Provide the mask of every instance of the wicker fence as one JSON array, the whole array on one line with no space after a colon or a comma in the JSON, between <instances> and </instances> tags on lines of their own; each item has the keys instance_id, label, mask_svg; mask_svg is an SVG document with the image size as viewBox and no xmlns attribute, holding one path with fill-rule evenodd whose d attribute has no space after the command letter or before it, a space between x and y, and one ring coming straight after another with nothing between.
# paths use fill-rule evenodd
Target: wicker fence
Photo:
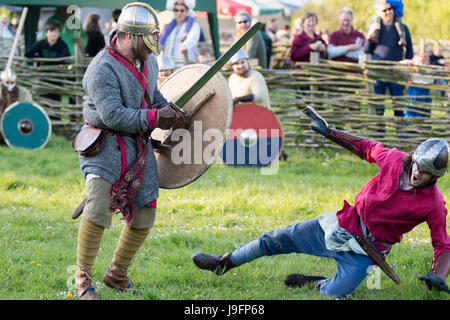
<instances>
[{"instance_id":1,"label":"wicker fence","mask_svg":"<svg viewBox=\"0 0 450 320\"><path fill-rule=\"evenodd\" d=\"M294 69L286 56L278 55L274 64L276 68L268 70L261 70L266 79L271 95L272 110L278 115L284 129L285 146L298 147L335 146L322 140L319 136L309 129L310 122L301 111L306 104L313 104L334 127L346 130L352 133L382 142L387 146L406 147L416 144L428 136L443 137L450 141L450 127L449 86L438 81L449 81L450 71L444 67L432 66L424 66L418 67L386 62L361 61L361 63L341 63L325 60L299 64ZM57 60L58 65L43 65L48 59L29 59L16 57L12 68L17 72L19 85L29 88L32 93L34 100L44 108L52 119L53 131L70 139L79 128L82 121L82 104L84 93L81 83L82 76L90 60L75 61L71 58ZM372 89L377 80L390 81L405 85L405 96L395 97L374 94ZM412 85L409 81L413 78L428 79L429 84L414 83L414 87L429 88L432 102L410 101L416 98L407 95L406 87ZM421 118L403 118L393 116L393 109L403 110L415 106L432 112ZM386 111L383 116L376 115L375 110L377 106L384 106ZM62 97L61 102L48 99L47 94L56 94ZM4 68L8 57L2 56L0 60L0 68Z\"/></svg>"}]
</instances>

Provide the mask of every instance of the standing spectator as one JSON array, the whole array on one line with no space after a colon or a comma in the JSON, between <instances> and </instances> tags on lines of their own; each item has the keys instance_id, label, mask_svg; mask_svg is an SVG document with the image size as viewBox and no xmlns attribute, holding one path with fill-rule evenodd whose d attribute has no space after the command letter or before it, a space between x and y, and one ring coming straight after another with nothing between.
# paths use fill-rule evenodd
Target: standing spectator
<instances>
[{"instance_id":1,"label":"standing spectator","mask_svg":"<svg viewBox=\"0 0 450 320\"><path fill-rule=\"evenodd\" d=\"M405 30L402 23L403 11L403 0L375 0L375 7L379 4L384 4L389 3L392 7L394 14L394 25L396 29L399 36L399 43L398 41L399 46L406 47L407 43ZM381 18L378 16L375 21L368 36L369 41L376 43L379 41L379 37L381 26Z\"/></svg>"},{"instance_id":2,"label":"standing spectator","mask_svg":"<svg viewBox=\"0 0 450 320\"><path fill-rule=\"evenodd\" d=\"M84 28L88 39L87 45L85 48L85 54L90 57L94 57L99 51L105 47L105 40L103 34L100 29L99 20L100 20L100 16L96 14L90 14L86 20Z\"/></svg>"},{"instance_id":3,"label":"standing spectator","mask_svg":"<svg viewBox=\"0 0 450 320\"><path fill-rule=\"evenodd\" d=\"M166 55L162 52L157 57L157 62L159 71L158 76L157 86L160 87L161 83L166 79L174 72L175 66L174 62Z\"/></svg>"},{"instance_id":4,"label":"standing spectator","mask_svg":"<svg viewBox=\"0 0 450 320\"><path fill-rule=\"evenodd\" d=\"M292 43L291 53L291 57L292 61L297 61L310 62L310 53L313 51L319 51L322 58L326 58L326 45L324 41L319 34L315 33L315 28L318 22L317 16L314 12L308 11L302 16L302 23L301 23L303 31L300 33L295 35L294 39Z\"/></svg>"},{"instance_id":5,"label":"standing spectator","mask_svg":"<svg viewBox=\"0 0 450 320\"><path fill-rule=\"evenodd\" d=\"M328 58L333 60L347 62L357 62L359 58L359 55L364 53L364 48L365 38L363 34L353 28L353 11L348 8L342 8L340 11L339 18L341 29L331 32L329 39L329 43L327 47Z\"/></svg>"},{"instance_id":6,"label":"standing spectator","mask_svg":"<svg viewBox=\"0 0 450 320\"><path fill-rule=\"evenodd\" d=\"M259 31L241 48L247 52L250 60L254 59L258 59L258 65L265 70L268 66L267 55L267 51L265 43L263 36ZM245 11L239 11L235 17L236 39L240 38L252 25L251 20L252 20L250 14Z\"/></svg>"},{"instance_id":7,"label":"standing spectator","mask_svg":"<svg viewBox=\"0 0 450 320\"><path fill-rule=\"evenodd\" d=\"M198 62L204 64L212 65L214 63L216 59L213 51L210 47L206 46L203 46L199 48L198 58Z\"/></svg>"},{"instance_id":8,"label":"standing spectator","mask_svg":"<svg viewBox=\"0 0 450 320\"><path fill-rule=\"evenodd\" d=\"M200 42L201 29L194 16L190 14L193 10L195 6L195 1L189 0L168 0L166 6L167 10L173 10L175 16L173 20L167 25L162 33L160 40L160 44L163 48L165 53L172 59L173 59L178 68L184 64L197 62L198 48L199 40Z\"/></svg>"},{"instance_id":9,"label":"standing spectator","mask_svg":"<svg viewBox=\"0 0 450 320\"><path fill-rule=\"evenodd\" d=\"M271 66L271 62L272 52L273 42L271 38L267 33L266 30L267 30L267 26L264 24L262 24L262 26L260 30L259 31L261 34L263 38L265 44L266 50L266 56L267 68L270 68Z\"/></svg>"},{"instance_id":10,"label":"standing spectator","mask_svg":"<svg viewBox=\"0 0 450 320\"><path fill-rule=\"evenodd\" d=\"M232 67L233 73L229 78L228 82L233 100L233 106L236 106L241 103L247 103L251 102L265 107L270 110L270 101L269 92L264 77L257 71L251 68L248 60L249 58L248 54L242 49L240 49L229 59Z\"/></svg>"},{"instance_id":11,"label":"standing spectator","mask_svg":"<svg viewBox=\"0 0 450 320\"><path fill-rule=\"evenodd\" d=\"M292 33L291 26L288 24L287 24L277 32L276 37L279 44L287 45L291 45L292 41Z\"/></svg>"},{"instance_id":12,"label":"standing spectator","mask_svg":"<svg viewBox=\"0 0 450 320\"><path fill-rule=\"evenodd\" d=\"M14 33L10 25L10 19L8 15L4 14L0 17L0 54L9 54L9 52L11 48L14 36Z\"/></svg>"},{"instance_id":13,"label":"standing spectator","mask_svg":"<svg viewBox=\"0 0 450 320\"><path fill-rule=\"evenodd\" d=\"M399 46L399 36L394 26L394 14L392 6L389 3L380 1L377 6L377 11L378 15L381 19L381 26L379 36L379 40L376 44L370 42L366 52L372 54L372 60L378 60L399 61L403 59L403 46ZM404 86L396 83L378 80L374 88L376 94L385 94L388 88L391 96L402 96L404 93ZM414 55L412 41L408 27L404 25L406 40L406 59L412 59ZM404 111L399 108L395 107L394 112L395 116L404 117ZM376 109L376 112L379 116L384 114L384 105L379 105ZM369 34L371 34L373 30L369 30Z\"/></svg>"},{"instance_id":14,"label":"standing spectator","mask_svg":"<svg viewBox=\"0 0 450 320\"><path fill-rule=\"evenodd\" d=\"M87 37L77 16L72 12L68 10L68 6L59 6L53 15L47 21L47 23L51 21L57 21L60 26L60 36L62 40L66 43L69 49L71 57L75 55L75 45L78 45L82 50L87 44Z\"/></svg>"}]
</instances>

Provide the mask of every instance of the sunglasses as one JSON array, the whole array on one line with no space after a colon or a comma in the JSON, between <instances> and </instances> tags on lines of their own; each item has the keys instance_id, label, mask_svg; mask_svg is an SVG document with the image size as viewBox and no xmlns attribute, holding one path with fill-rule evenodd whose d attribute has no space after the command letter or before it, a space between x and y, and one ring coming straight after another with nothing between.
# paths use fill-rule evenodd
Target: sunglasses
<instances>
[{"instance_id":1,"label":"sunglasses","mask_svg":"<svg viewBox=\"0 0 450 320\"><path fill-rule=\"evenodd\" d=\"M245 20L237 22L237 24L247 24L251 21L248 20Z\"/></svg>"},{"instance_id":2,"label":"sunglasses","mask_svg":"<svg viewBox=\"0 0 450 320\"><path fill-rule=\"evenodd\" d=\"M184 9L174 9L174 12L181 12L182 13L187 11Z\"/></svg>"},{"instance_id":3,"label":"sunglasses","mask_svg":"<svg viewBox=\"0 0 450 320\"><path fill-rule=\"evenodd\" d=\"M394 8L391 7L387 8L381 11L383 12L387 12L393 10L393 9Z\"/></svg>"}]
</instances>

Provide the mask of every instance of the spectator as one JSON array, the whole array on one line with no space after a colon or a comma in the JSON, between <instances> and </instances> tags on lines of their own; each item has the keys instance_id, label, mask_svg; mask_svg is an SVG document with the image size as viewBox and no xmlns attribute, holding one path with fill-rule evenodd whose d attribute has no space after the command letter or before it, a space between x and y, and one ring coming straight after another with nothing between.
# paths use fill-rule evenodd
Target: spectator
<instances>
[{"instance_id":1,"label":"spectator","mask_svg":"<svg viewBox=\"0 0 450 320\"><path fill-rule=\"evenodd\" d=\"M359 58L359 55L364 53L364 48L365 38L363 34L353 28L353 11L348 8L342 8L340 11L339 18L341 29L331 32L329 39L329 43L327 47L328 58L333 60L347 62L357 62Z\"/></svg>"},{"instance_id":2,"label":"spectator","mask_svg":"<svg viewBox=\"0 0 450 320\"><path fill-rule=\"evenodd\" d=\"M416 87L411 84L408 88L409 101L415 101L429 103L433 102L430 96L430 89L421 87ZM405 117L431 117L431 110L429 109L419 108L411 106L408 106L406 112ZM412 65L419 66L429 64L429 61L427 56L423 54L418 54L413 57L412 62L411 60ZM417 84L428 85L433 83L433 79L429 78L424 78L420 77L420 73L412 77L409 81L412 84Z\"/></svg>"},{"instance_id":3,"label":"spectator","mask_svg":"<svg viewBox=\"0 0 450 320\"><path fill-rule=\"evenodd\" d=\"M57 21L60 26L60 36L62 40L66 43L69 49L71 57L75 55L75 45L78 45L82 50L87 44L87 37L83 29L80 21L72 11L68 10L68 6L59 6L52 17L48 19L46 23L53 21Z\"/></svg>"},{"instance_id":4,"label":"spectator","mask_svg":"<svg viewBox=\"0 0 450 320\"><path fill-rule=\"evenodd\" d=\"M432 49L432 52L429 57L429 61L431 65L435 65L446 66L448 67L448 64L441 52L441 48L439 44L435 44ZM436 84L445 85L448 83L447 80L443 79L436 79L435 82ZM445 91L439 91L439 95L443 97L445 96Z\"/></svg>"},{"instance_id":5,"label":"spectator","mask_svg":"<svg viewBox=\"0 0 450 320\"><path fill-rule=\"evenodd\" d=\"M288 24L287 23L284 27L279 30L278 31L276 37L277 39L279 44L287 45L291 45L292 41L292 33L291 26Z\"/></svg>"},{"instance_id":6,"label":"spectator","mask_svg":"<svg viewBox=\"0 0 450 320\"><path fill-rule=\"evenodd\" d=\"M380 1L377 6L377 11L378 15L381 19L381 25L378 44L370 42L366 52L372 54L372 60L378 60L399 61L403 59L403 47L399 45L399 36L393 25L394 21L394 15L392 6L388 3L384 3ZM385 94L388 88L391 96L402 96L404 93L404 86L396 83L378 80L374 89L376 94ZM411 59L414 56L412 42L408 27L404 25L406 41L406 59ZM394 112L394 116L404 117L404 111L399 108L395 107ZM381 105L375 108L378 115L384 115L384 106ZM369 30L369 34L371 34L372 30Z\"/></svg>"},{"instance_id":7,"label":"spectator","mask_svg":"<svg viewBox=\"0 0 450 320\"><path fill-rule=\"evenodd\" d=\"M250 60L254 59L258 59L258 66L264 69L268 68L267 53L265 42L263 36L259 31L241 48L247 52ZM242 10L237 13L235 17L236 39L240 38L252 25L251 20L252 20L250 14Z\"/></svg>"},{"instance_id":8,"label":"spectator","mask_svg":"<svg viewBox=\"0 0 450 320\"><path fill-rule=\"evenodd\" d=\"M25 57L30 58L34 58L38 57L43 58L55 58L66 57L71 55L68 47L66 43L61 39L60 34L60 24L56 21L49 21L45 26L45 35L46 39L41 40L32 45L25 53ZM57 101L61 101L61 96L53 93L49 93L41 96ZM49 61L41 64L44 65L50 65L61 64L57 61ZM61 83L51 82L52 84L61 85Z\"/></svg>"},{"instance_id":9,"label":"spectator","mask_svg":"<svg viewBox=\"0 0 450 320\"><path fill-rule=\"evenodd\" d=\"M211 65L216 59L214 55L213 51L210 47L206 46L203 46L199 48L198 59L199 63L201 63Z\"/></svg>"},{"instance_id":10,"label":"spectator","mask_svg":"<svg viewBox=\"0 0 450 320\"><path fill-rule=\"evenodd\" d=\"M1 84L0 85L0 119L1 119L6 108L16 101L23 102L32 103L33 101L32 96L29 90L23 87L17 85L17 76L15 72L9 69L3 71L0 75ZM0 144L4 144L4 139L0 129Z\"/></svg>"},{"instance_id":11,"label":"spectator","mask_svg":"<svg viewBox=\"0 0 450 320\"><path fill-rule=\"evenodd\" d=\"M233 106L236 106L241 103L247 103L251 102L265 107L270 110L270 101L269 92L264 77L258 71L251 69L249 61L248 62L249 56L242 48L229 59L232 67L233 73L229 78L228 82L233 100Z\"/></svg>"},{"instance_id":12,"label":"spectator","mask_svg":"<svg viewBox=\"0 0 450 320\"><path fill-rule=\"evenodd\" d=\"M267 35L269 36L272 41L272 43L277 43L278 39L277 38L277 32L279 31L278 22L276 18L272 18L267 26L266 31Z\"/></svg>"},{"instance_id":13,"label":"spectator","mask_svg":"<svg viewBox=\"0 0 450 320\"><path fill-rule=\"evenodd\" d=\"M315 28L318 22L318 19L316 14L308 10L302 17L302 23L301 25L304 30L300 33L295 35L294 39L292 43L291 52L291 57L292 61L297 61L310 62L310 52L314 51L319 52L322 58L326 58L326 45L324 41L319 34L315 33Z\"/></svg>"},{"instance_id":14,"label":"spectator","mask_svg":"<svg viewBox=\"0 0 450 320\"><path fill-rule=\"evenodd\" d=\"M87 45L85 48L85 54L90 57L94 57L99 51L105 47L105 41L104 36L100 29L99 20L100 20L100 16L96 14L90 14L86 20L84 28L88 39Z\"/></svg>"},{"instance_id":15,"label":"spectator","mask_svg":"<svg viewBox=\"0 0 450 320\"><path fill-rule=\"evenodd\" d=\"M163 81L169 77L174 71L175 67L173 60L163 53L160 53L157 58L158 67L159 69L157 85L159 87Z\"/></svg>"},{"instance_id":16,"label":"spectator","mask_svg":"<svg viewBox=\"0 0 450 320\"><path fill-rule=\"evenodd\" d=\"M168 0L166 6L167 10L173 10L175 17L165 28L160 39L160 45L164 48L164 52L173 60L177 66L181 66L184 64L197 62L198 48L201 33L201 29L194 16L190 14L193 10L195 6L195 1L189 0Z\"/></svg>"},{"instance_id":17,"label":"spectator","mask_svg":"<svg viewBox=\"0 0 450 320\"><path fill-rule=\"evenodd\" d=\"M259 31L261 34L263 38L266 50L266 56L267 68L270 68L271 66L272 46L272 40L269 36L266 31L266 25L264 24L262 24L262 26L260 30Z\"/></svg>"},{"instance_id":18,"label":"spectator","mask_svg":"<svg viewBox=\"0 0 450 320\"><path fill-rule=\"evenodd\" d=\"M14 33L11 27L10 23L10 19L8 15L4 14L0 17L0 54L9 54L9 52L11 48L14 36Z\"/></svg>"},{"instance_id":19,"label":"spectator","mask_svg":"<svg viewBox=\"0 0 450 320\"><path fill-rule=\"evenodd\" d=\"M375 7L379 4L384 4L388 3L392 6L394 13L394 25L396 29L399 36L399 40L398 45L401 46L406 47L407 43L405 30L402 23L403 11L403 0L375 0ZM381 28L381 19L378 15L369 34L368 35L368 40L377 44L379 40L379 36Z\"/></svg>"}]
</instances>

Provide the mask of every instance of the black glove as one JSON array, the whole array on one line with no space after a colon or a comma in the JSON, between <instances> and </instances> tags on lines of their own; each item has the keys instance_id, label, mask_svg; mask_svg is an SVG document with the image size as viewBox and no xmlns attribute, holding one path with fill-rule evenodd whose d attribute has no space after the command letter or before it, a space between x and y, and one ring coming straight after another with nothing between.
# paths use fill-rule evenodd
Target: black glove
<instances>
[{"instance_id":1,"label":"black glove","mask_svg":"<svg viewBox=\"0 0 450 320\"><path fill-rule=\"evenodd\" d=\"M303 113L304 113L311 119L315 121L316 121L316 125L311 125L311 129L322 135L326 137L329 135L330 129L331 126L314 110L314 108L308 106L303 109Z\"/></svg>"},{"instance_id":2,"label":"black glove","mask_svg":"<svg viewBox=\"0 0 450 320\"><path fill-rule=\"evenodd\" d=\"M434 286L437 290L449 293L450 293L450 291L445 281L439 276L435 274L429 273L427 275L418 277L420 280L424 281L430 291Z\"/></svg>"}]
</instances>

